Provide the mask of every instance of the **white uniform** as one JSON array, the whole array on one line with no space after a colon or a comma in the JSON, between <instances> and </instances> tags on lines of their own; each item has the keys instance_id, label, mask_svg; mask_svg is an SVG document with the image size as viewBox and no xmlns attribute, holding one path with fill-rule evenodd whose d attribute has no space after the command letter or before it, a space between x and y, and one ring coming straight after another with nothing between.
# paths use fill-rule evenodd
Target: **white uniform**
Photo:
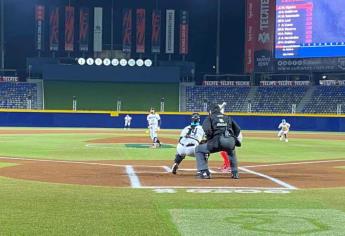
<instances>
[{"instance_id":1,"label":"white uniform","mask_svg":"<svg viewBox=\"0 0 345 236\"><path fill-rule=\"evenodd\" d=\"M200 125L195 126L193 130L190 125L183 129L180 135L181 138L177 146L177 153L181 156L195 156L195 149L203 138L205 134L204 131Z\"/></svg>"},{"instance_id":2,"label":"white uniform","mask_svg":"<svg viewBox=\"0 0 345 236\"><path fill-rule=\"evenodd\" d=\"M155 113L154 114L150 114L147 116L148 126L151 138L154 142L157 137L158 139L157 131L159 128L159 124L160 118L159 114Z\"/></svg>"},{"instance_id":3,"label":"white uniform","mask_svg":"<svg viewBox=\"0 0 345 236\"><path fill-rule=\"evenodd\" d=\"M280 131L278 133L278 138L279 136L282 141L283 139L283 135L287 135L289 131L290 127L290 124L286 122L283 122L279 124L278 129L280 129Z\"/></svg>"},{"instance_id":4,"label":"white uniform","mask_svg":"<svg viewBox=\"0 0 345 236\"><path fill-rule=\"evenodd\" d=\"M131 117L128 115L126 115L124 119L125 121L125 125L124 125L126 129L128 127L129 128L131 124L132 117Z\"/></svg>"}]
</instances>

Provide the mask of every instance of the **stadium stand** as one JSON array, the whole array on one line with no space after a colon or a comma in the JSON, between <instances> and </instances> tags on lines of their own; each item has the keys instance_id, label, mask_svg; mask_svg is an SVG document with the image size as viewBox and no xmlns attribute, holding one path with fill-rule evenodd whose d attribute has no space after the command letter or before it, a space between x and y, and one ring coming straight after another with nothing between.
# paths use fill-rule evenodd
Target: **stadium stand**
<instances>
[{"instance_id":1,"label":"stadium stand","mask_svg":"<svg viewBox=\"0 0 345 236\"><path fill-rule=\"evenodd\" d=\"M28 101L31 96L31 108L34 109L38 109L37 96L37 84L33 83L21 83L5 82L1 82L0 85L0 108L9 109L27 109L28 107Z\"/></svg>"},{"instance_id":2,"label":"stadium stand","mask_svg":"<svg viewBox=\"0 0 345 236\"><path fill-rule=\"evenodd\" d=\"M292 110L292 105L294 104L297 106L304 96L309 87L287 87L259 87L256 94L254 98L251 102L252 106L252 112L264 112L285 113L290 113Z\"/></svg>"},{"instance_id":3,"label":"stadium stand","mask_svg":"<svg viewBox=\"0 0 345 236\"><path fill-rule=\"evenodd\" d=\"M247 112L247 103L246 99L250 91L250 87L216 87L194 86L187 86L186 89L186 107L187 111L195 111L195 112L204 110L204 102L206 99L208 104L215 103L227 102L226 111L241 112Z\"/></svg>"},{"instance_id":4,"label":"stadium stand","mask_svg":"<svg viewBox=\"0 0 345 236\"><path fill-rule=\"evenodd\" d=\"M224 101L228 103L225 111L236 112L247 112L249 102L251 105L251 112L280 113L291 113L293 104L296 104L296 112L309 113L326 113L333 114L337 113L337 105L342 105L342 109L345 110L345 86L316 86L312 87L308 86L299 86L265 87L220 87L198 86L188 86L186 89L186 111L203 111L203 104L206 99L208 104L216 103L220 103Z\"/></svg>"},{"instance_id":5,"label":"stadium stand","mask_svg":"<svg viewBox=\"0 0 345 236\"><path fill-rule=\"evenodd\" d=\"M336 113L337 109L337 105L342 105L342 108L344 111L345 107L345 86L317 86L311 98L306 104L302 110L303 113Z\"/></svg>"}]
</instances>

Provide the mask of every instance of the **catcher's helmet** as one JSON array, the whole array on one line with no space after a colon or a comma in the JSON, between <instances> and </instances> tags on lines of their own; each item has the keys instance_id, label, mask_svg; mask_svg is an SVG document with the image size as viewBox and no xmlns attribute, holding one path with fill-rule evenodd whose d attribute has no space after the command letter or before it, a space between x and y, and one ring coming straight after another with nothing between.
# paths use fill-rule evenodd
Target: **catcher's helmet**
<instances>
[{"instance_id":1,"label":"catcher's helmet","mask_svg":"<svg viewBox=\"0 0 345 236\"><path fill-rule=\"evenodd\" d=\"M200 117L199 113L193 113L191 117L191 124L194 125L198 125L200 122Z\"/></svg>"}]
</instances>

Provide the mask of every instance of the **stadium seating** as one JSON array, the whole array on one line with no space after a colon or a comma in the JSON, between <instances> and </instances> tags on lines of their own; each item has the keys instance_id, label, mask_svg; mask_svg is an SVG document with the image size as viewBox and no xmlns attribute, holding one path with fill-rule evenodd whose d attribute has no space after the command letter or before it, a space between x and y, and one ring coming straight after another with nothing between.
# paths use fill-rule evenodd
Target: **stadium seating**
<instances>
[{"instance_id":1,"label":"stadium seating","mask_svg":"<svg viewBox=\"0 0 345 236\"><path fill-rule=\"evenodd\" d=\"M283 87L259 87L255 96L251 101L252 107L252 112L263 112L286 113L290 113L292 110L292 105L295 104L297 106L304 96L309 87Z\"/></svg>"},{"instance_id":2,"label":"stadium seating","mask_svg":"<svg viewBox=\"0 0 345 236\"><path fill-rule=\"evenodd\" d=\"M33 83L19 83L5 82L1 82L0 85L0 108L13 109L27 109L28 107L28 100L30 96L32 101L31 105L32 109L36 109L38 108L37 103L37 84Z\"/></svg>"},{"instance_id":3,"label":"stadium seating","mask_svg":"<svg viewBox=\"0 0 345 236\"><path fill-rule=\"evenodd\" d=\"M291 113L293 104L300 108L299 112L308 113L337 113L337 104L341 104L344 113L345 107L345 86L316 86L310 91L311 87L305 86L298 87L293 86L289 87L285 86L279 87L217 87L195 86L190 86L186 88L186 111L203 111L203 105L205 100L207 100L208 104L215 103L220 103L224 101L228 103L225 111L238 112L246 112L248 107L248 103L251 103L251 112L280 113ZM307 92L308 90L310 95L306 96Z\"/></svg>"},{"instance_id":4,"label":"stadium seating","mask_svg":"<svg viewBox=\"0 0 345 236\"><path fill-rule=\"evenodd\" d=\"M250 87L214 87L194 86L190 86L186 88L186 105L187 111L204 111L203 106L205 100L207 100L208 105L209 104L227 102L226 111L243 112L247 111L247 106L246 99L250 90Z\"/></svg>"},{"instance_id":5,"label":"stadium seating","mask_svg":"<svg viewBox=\"0 0 345 236\"><path fill-rule=\"evenodd\" d=\"M314 92L311 99L308 101L302 111L304 113L336 113L337 111L337 105L342 105L342 109L344 113L345 107L345 86L318 86Z\"/></svg>"}]
</instances>

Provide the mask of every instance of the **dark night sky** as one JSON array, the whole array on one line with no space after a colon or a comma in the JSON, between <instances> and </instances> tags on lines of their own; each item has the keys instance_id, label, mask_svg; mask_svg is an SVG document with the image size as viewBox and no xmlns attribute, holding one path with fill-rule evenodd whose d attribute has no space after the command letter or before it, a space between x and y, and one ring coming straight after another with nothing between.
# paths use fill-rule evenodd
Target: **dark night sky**
<instances>
[{"instance_id":1,"label":"dark night sky","mask_svg":"<svg viewBox=\"0 0 345 236\"><path fill-rule=\"evenodd\" d=\"M195 61L197 66L197 75L214 72L213 65L215 65L216 33L216 0L114 0L115 10L115 33L114 42L118 49L121 45L121 34L122 30L121 23L121 14L123 8L144 8L148 11L146 19L148 26L151 21L151 11L156 5L158 1L158 9L165 11L165 9L188 10L190 14L190 53L186 60ZM69 0L5 0L5 15L6 27L5 31L6 35L5 39L6 43L6 67L13 69L25 69L25 58L37 55L34 49L34 6L41 3L47 7L55 5L62 7L68 4ZM244 26L245 18L244 1L240 0L222 0L221 49L221 73L242 73L243 69L244 37ZM93 7L97 6L102 7L104 16L103 21L103 44L110 44L110 12L111 0L71 0L71 5L77 7L82 6ZM165 36L165 29L162 29L162 40ZM163 53L158 59L166 59ZM176 54L173 59L180 59L181 57ZM60 51L59 56L65 56L64 52ZM79 57L80 53L76 53L71 56ZM165 16L163 15L162 21L165 26ZM63 29L60 21L60 33ZM149 35L147 35L147 41L151 41ZM178 36L178 30L174 33ZM165 46L163 39L162 46Z\"/></svg>"}]
</instances>

